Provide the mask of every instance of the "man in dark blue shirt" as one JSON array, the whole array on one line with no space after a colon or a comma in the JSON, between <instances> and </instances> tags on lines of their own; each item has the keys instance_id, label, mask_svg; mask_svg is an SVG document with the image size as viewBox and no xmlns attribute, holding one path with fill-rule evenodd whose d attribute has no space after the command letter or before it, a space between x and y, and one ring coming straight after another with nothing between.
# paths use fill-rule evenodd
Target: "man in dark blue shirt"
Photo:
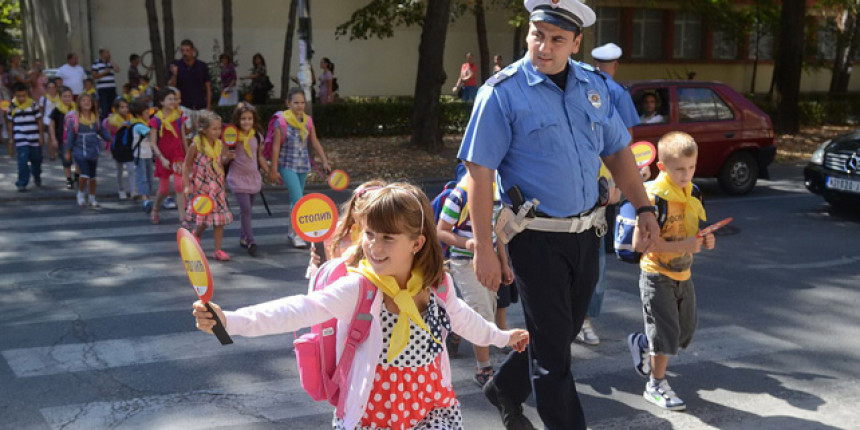
<instances>
[{"instance_id":1,"label":"man in dark blue shirt","mask_svg":"<svg viewBox=\"0 0 860 430\"><path fill-rule=\"evenodd\" d=\"M211 85L208 67L205 63L196 59L194 45L190 40L186 39L181 42L180 47L182 58L171 63L169 67L169 85L177 88L181 93L181 105L193 111L204 110L211 110Z\"/></svg>"}]
</instances>

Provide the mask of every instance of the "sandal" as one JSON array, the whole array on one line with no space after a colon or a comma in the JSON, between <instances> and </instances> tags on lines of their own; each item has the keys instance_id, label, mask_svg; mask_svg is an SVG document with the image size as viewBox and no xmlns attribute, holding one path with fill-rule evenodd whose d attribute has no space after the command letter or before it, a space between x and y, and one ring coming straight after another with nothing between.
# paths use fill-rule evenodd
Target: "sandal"
<instances>
[{"instance_id":1,"label":"sandal","mask_svg":"<svg viewBox=\"0 0 860 430\"><path fill-rule=\"evenodd\" d=\"M213 259L220 261L229 261L230 259L229 255L222 250L217 250L219 251L215 251L213 255Z\"/></svg>"},{"instance_id":2,"label":"sandal","mask_svg":"<svg viewBox=\"0 0 860 430\"><path fill-rule=\"evenodd\" d=\"M486 383L490 381L494 375L494 371L492 367L482 367L479 371L475 373L473 380L477 383L479 387L483 388Z\"/></svg>"}]
</instances>

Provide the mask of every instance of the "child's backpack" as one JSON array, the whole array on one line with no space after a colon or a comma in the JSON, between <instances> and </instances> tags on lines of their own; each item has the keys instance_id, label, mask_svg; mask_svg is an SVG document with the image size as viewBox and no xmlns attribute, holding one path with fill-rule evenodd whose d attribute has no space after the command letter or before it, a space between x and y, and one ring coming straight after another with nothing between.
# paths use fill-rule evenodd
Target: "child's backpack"
<instances>
[{"instance_id":1,"label":"child's backpack","mask_svg":"<svg viewBox=\"0 0 860 430\"><path fill-rule=\"evenodd\" d=\"M431 206L434 216L435 223L437 225L446 201L451 192L458 188L458 181L450 181L444 185L443 189L431 202ZM461 188L461 194L463 197L463 202L459 219L455 227L461 227L468 219L468 215L466 209L468 194ZM440 241L442 248L444 258L450 258L450 246Z\"/></svg>"},{"instance_id":2,"label":"child's backpack","mask_svg":"<svg viewBox=\"0 0 860 430\"><path fill-rule=\"evenodd\" d=\"M337 320L333 318L322 323L311 326L311 332L298 337L294 342L296 357L302 388L316 401L326 400L337 408L336 413L339 418L343 418L346 395L349 390L347 386L349 373L358 347L368 336L373 319L371 308L378 289L361 275L359 299L348 327L348 336L339 361L337 361ZM309 292L321 290L348 274L345 259L338 258L327 261L317 271L309 282ZM445 302L449 289L449 281L446 275L445 283L436 289L437 296Z\"/></svg>"},{"instance_id":3,"label":"child's backpack","mask_svg":"<svg viewBox=\"0 0 860 430\"><path fill-rule=\"evenodd\" d=\"M614 247L617 258L622 261L633 264L638 264L641 259L641 253L635 251L632 244L636 222L636 209L629 200L624 200L621 204L616 218L615 229ZM664 199L654 195L657 210L656 217L661 230L667 218L668 206L668 202ZM690 194L701 201L703 201L703 196L701 191L694 183Z\"/></svg>"},{"instance_id":4,"label":"child's backpack","mask_svg":"<svg viewBox=\"0 0 860 430\"><path fill-rule=\"evenodd\" d=\"M117 130L112 141L110 146L111 154L117 162L129 162L134 161L135 154L138 150L141 141L135 142L132 124L126 122Z\"/></svg>"},{"instance_id":5,"label":"child's backpack","mask_svg":"<svg viewBox=\"0 0 860 430\"><path fill-rule=\"evenodd\" d=\"M287 125L286 120L283 115L283 111L279 111L274 114L269 121L263 145L263 156L270 161L272 157L275 126L278 127L282 130L287 130ZM281 137L285 139L285 136Z\"/></svg>"}]
</instances>

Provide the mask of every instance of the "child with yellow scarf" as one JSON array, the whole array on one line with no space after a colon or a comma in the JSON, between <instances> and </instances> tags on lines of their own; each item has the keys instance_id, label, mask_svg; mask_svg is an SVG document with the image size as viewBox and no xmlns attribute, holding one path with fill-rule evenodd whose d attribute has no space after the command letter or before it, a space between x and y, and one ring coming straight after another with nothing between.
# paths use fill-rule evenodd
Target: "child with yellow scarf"
<instances>
[{"instance_id":1,"label":"child with yellow scarf","mask_svg":"<svg viewBox=\"0 0 860 430\"><path fill-rule=\"evenodd\" d=\"M436 289L453 285L443 266L443 258L429 201L421 190L409 184L395 183L370 191L368 196L356 202L355 215L363 232L360 245L347 261L350 273L324 289L244 308L234 312L222 312L216 304L209 302L231 335L250 336L290 332L334 318L338 319L338 330L345 330L355 311L363 277L377 289L370 312L373 321L367 339L357 346L347 379L349 390L346 394L342 416L335 416L334 427L340 429L390 428L395 429L430 428L463 429L460 405L453 391L450 364L444 338L454 331L471 342L481 345L512 346L518 351L523 351L530 337L525 330L500 330L477 314L451 291L442 299ZM209 333L214 324L211 314L199 300L194 306L197 328Z\"/></svg>"},{"instance_id":2,"label":"child with yellow scarf","mask_svg":"<svg viewBox=\"0 0 860 430\"><path fill-rule=\"evenodd\" d=\"M698 150L696 143L690 135L682 132L670 132L662 137L658 143L659 160L657 165L661 172L654 181L645 185L653 205L656 195L667 202L665 218L657 244L648 252L643 254L640 263L641 274L639 283L645 323L645 334L633 333L627 336L636 371L645 377L650 377L642 397L664 409L677 411L686 409L686 403L678 397L665 379L669 357L677 354L681 348L686 348L692 340L697 324L696 297L691 275L693 256L704 248L713 249L716 243L712 233L698 238L699 222L707 219L700 199L694 196L692 179L695 173ZM638 252L642 250L637 240L639 232L634 230L633 246Z\"/></svg>"},{"instance_id":3,"label":"child with yellow scarf","mask_svg":"<svg viewBox=\"0 0 860 430\"><path fill-rule=\"evenodd\" d=\"M234 220L226 201L226 194L224 166L236 157L233 151L222 151L223 147L221 140L221 118L212 111L201 111L198 118L198 132L188 150L186 156L183 171L184 194L187 196L186 221L192 223L197 227L192 231L199 241L206 228L211 225L213 229L215 250L212 258L219 261L229 261L229 257L221 248L224 226ZM194 196L207 195L212 201L212 211L207 214L197 214L193 208Z\"/></svg>"}]
</instances>

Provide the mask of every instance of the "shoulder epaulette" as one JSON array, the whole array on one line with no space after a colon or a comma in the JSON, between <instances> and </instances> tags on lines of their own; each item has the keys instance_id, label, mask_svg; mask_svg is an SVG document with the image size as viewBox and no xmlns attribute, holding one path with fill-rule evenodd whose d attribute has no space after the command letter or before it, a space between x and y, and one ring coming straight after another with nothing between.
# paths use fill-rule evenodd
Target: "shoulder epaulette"
<instances>
[{"instance_id":1,"label":"shoulder epaulette","mask_svg":"<svg viewBox=\"0 0 860 430\"><path fill-rule=\"evenodd\" d=\"M509 66L501 70L488 79L485 84L491 87L493 87L504 81L512 76L517 73L518 68Z\"/></svg>"},{"instance_id":2,"label":"shoulder epaulette","mask_svg":"<svg viewBox=\"0 0 860 430\"><path fill-rule=\"evenodd\" d=\"M584 70L591 72L597 72L597 68L596 70L592 65L582 62L578 61L574 61L574 63Z\"/></svg>"}]
</instances>

